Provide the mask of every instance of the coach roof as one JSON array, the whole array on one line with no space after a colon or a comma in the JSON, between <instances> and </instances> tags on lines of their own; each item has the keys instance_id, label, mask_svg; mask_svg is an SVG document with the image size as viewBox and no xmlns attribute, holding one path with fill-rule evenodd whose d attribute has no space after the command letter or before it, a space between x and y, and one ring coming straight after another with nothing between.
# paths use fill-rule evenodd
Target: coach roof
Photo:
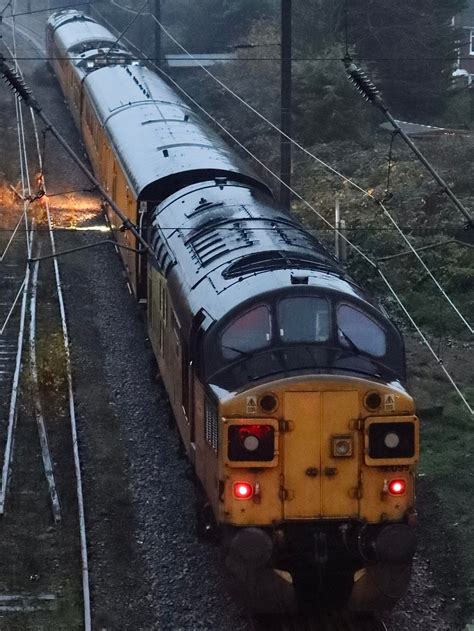
<instances>
[{"instance_id":1,"label":"coach roof","mask_svg":"<svg viewBox=\"0 0 474 631\"><path fill-rule=\"evenodd\" d=\"M67 51L72 53L77 52L82 52L88 48L102 46L110 46L117 40L106 28L100 25L91 18L80 12L74 11L63 11L53 15L48 22L49 28L53 30L62 47Z\"/></svg>"},{"instance_id":2,"label":"coach roof","mask_svg":"<svg viewBox=\"0 0 474 631\"><path fill-rule=\"evenodd\" d=\"M232 175L233 179L252 183L261 189L267 189L236 155L231 148L192 111L165 82L147 68L135 64L101 68L88 75L84 82L85 88L110 139L136 197L142 199L162 199L194 180L203 179L202 174L206 173L212 177Z\"/></svg>"}]
</instances>

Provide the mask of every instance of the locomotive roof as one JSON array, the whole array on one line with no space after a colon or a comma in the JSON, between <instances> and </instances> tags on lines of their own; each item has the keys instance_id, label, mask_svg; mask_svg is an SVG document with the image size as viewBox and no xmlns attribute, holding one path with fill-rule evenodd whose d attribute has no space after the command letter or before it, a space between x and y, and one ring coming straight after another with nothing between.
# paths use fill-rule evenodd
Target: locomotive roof
<instances>
[{"instance_id":1,"label":"locomotive roof","mask_svg":"<svg viewBox=\"0 0 474 631\"><path fill-rule=\"evenodd\" d=\"M70 51L83 52L75 49L94 43L98 43L96 47L115 43L116 39L110 31L82 12L72 10L68 10L53 14L48 21L49 28L55 32L61 30L56 36L66 51Z\"/></svg>"},{"instance_id":2,"label":"locomotive roof","mask_svg":"<svg viewBox=\"0 0 474 631\"><path fill-rule=\"evenodd\" d=\"M181 191L158 206L153 217L151 245L162 271L185 301L194 315L203 307L212 318L217 320L245 301L266 293L282 290L298 290L297 286L316 287L325 291L341 293L375 306L362 290L347 277L335 259L298 221L283 210L266 194L246 185L233 182L204 182Z\"/></svg>"},{"instance_id":3,"label":"locomotive roof","mask_svg":"<svg viewBox=\"0 0 474 631\"><path fill-rule=\"evenodd\" d=\"M162 199L189 183L203 178L203 173L211 171L215 175L233 174L234 179L251 182L262 188L266 188L223 140L192 111L164 81L146 67L134 65L125 65L102 68L90 73L84 81L84 85L111 140L132 188L139 199ZM191 178L188 182L183 174L187 174ZM190 176L196 174L195 180Z\"/></svg>"}]
</instances>

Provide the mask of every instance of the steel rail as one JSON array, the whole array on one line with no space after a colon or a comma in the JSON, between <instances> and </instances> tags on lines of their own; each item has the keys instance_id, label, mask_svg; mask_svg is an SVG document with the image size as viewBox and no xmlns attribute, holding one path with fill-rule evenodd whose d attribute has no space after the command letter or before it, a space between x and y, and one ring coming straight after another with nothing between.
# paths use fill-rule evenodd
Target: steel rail
<instances>
[{"instance_id":1,"label":"steel rail","mask_svg":"<svg viewBox=\"0 0 474 631\"><path fill-rule=\"evenodd\" d=\"M42 456L43 466L48 486L51 502L53 517L55 523L61 522L61 511L59 497L55 480L53 460L51 455L46 427L40 398L36 346L36 314L39 264L37 261L34 266L31 281L30 307L29 347L30 375L34 392L34 412L37 424Z\"/></svg>"},{"instance_id":2,"label":"steel rail","mask_svg":"<svg viewBox=\"0 0 474 631\"><path fill-rule=\"evenodd\" d=\"M72 368L69 337L61 282L57 257L53 261L64 344L68 390L68 403L71 426L71 431L75 474L80 530L81 566L84 613L84 631L91 631L92 627L91 616L91 606L89 572L85 511L82 484L81 462L79 453L77 425L73 387ZM46 201L47 216L52 251L54 255L56 249L48 202Z\"/></svg>"},{"instance_id":3,"label":"steel rail","mask_svg":"<svg viewBox=\"0 0 474 631\"><path fill-rule=\"evenodd\" d=\"M46 195L45 202L48 228L53 258L53 264L61 323L66 364L68 399L68 406L70 419L73 455L76 483L76 490L79 520L79 532L80 538L83 605L84 629L88 631L92 631L91 606L87 537L87 535L82 479L81 464L79 451L77 425L73 387L72 370L69 336L59 266L56 254L56 248L49 203ZM30 109L34 127L36 143L41 172L43 173L43 166L38 134L33 109ZM46 185L42 174L42 188L46 191ZM38 260L35 265L39 264Z\"/></svg>"},{"instance_id":4,"label":"steel rail","mask_svg":"<svg viewBox=\"0 0 474 631\"><path fill-rule=\"evenodd\" d=\"M30 279L30 269L27 263L23 281L5 321L0 331L0 336L3 334L19 299L22 295L19 329L17 341L17 348L10 400L7 428L7 437L5 445L0 490L0 515L4 516L6 503L14 441L14 433L17 415L17 407L20 383L26 314L27 298ZM21 109L16 97L15 104L17 127L17 135L23 194L25 198L25 175L24 168L26 152L25 140ZM30 233L28 229L27 204L23 204L23 214L25 222L26 234L27 255L29 255L33 240L33 225Z\"/></svg>"},{"instance_id":5,"label":"steel rail","mask_svg":"<svg viewBox=\"0 0 474 631\"><path fill-rule=\"evenodd\" d=\"M56 254L56 248L49 204L47 196L45 196L45 205L49 235L53 257L53 264L64 345L68 391L68 406L70 419L73 454L76 483L76 490L79 520L79 527L81 555L81 568L82 582L84 627L85 631L91 631L92 627L89 570L87 536L84 500L82 485L81 461L79 451L77 425L73 387L72 370L69 336L59 266ZM33 108L31 112L41 173L43 173L43 165L36 123ZM42 174L42 188L46 193L46 185ZM39 264L38 260L35 265Z\"/></svg>"},{"instance_id":6,"label":"steel rail","mask_svg":"<svg viewBox=\"0 0 474 631\"><path fill-rule=\"evenodd\" d=\"M6 499L13 448L13 441L14 429L16 421L17 405L22 358L24 335L24 330L26 317L27 289L29 284L30 270L29 264L27 266L23 283L23 293L20 316L20 324L17 345L16 361L11 392L8 421L7 436L4 452L1 483L0 490L0 515L4 515L5 511Z\"/></svg>"},{"instance_id":7,"label":"steel rail","mask_svg":"<svg viewBox=\"0 0 474 631\"><path fill-rule=\"evenodd\" d=\"M69 337L61 282L57 258L53 258L53 262L55 278L63 336L65 353L68 390L68 403L71 426L71 432L74 464L76 480L76 490L78 506L81 556L81 565L84 627L85 631L91 631L92 627L91 616L91 606L87 544L86 527L80 456L79 454L77 426L74 399ZM41 173L43 174L42 157L35 116L35 111L44 122L48 123L44 116L32 105L37 103L33 101L25 104L29 107L35 135L36 146ZM54 256L56 250L49 205L46 197L45 203L48 227L52 251ZM75 161L86 174L90 173L86 167L69 147L61 135L58 139ZM23 100L28 101L28 92L19 71L16 75L16 80L24 86L25 92L18 94ZM3 62L3 56L0 54L0 68ZM27 269L28 279L30 272L30 266L28 263ZM44 178L42 174L42 183L44 188ZM54 132L54 128L49 124L50 129ZM31 248L28 255L31 256ZM37 261L35 267L39 265Z\"/></svg>"}]
</instances>

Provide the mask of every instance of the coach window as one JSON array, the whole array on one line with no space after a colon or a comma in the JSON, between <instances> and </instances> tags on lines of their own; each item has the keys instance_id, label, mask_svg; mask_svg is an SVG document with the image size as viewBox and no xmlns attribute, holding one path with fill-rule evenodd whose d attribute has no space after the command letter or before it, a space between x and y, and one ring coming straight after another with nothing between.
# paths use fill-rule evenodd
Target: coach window
<instances>
[{"instance_id":1,"label":"coach window","mask_svg":"<svg viewBox=\"0 0 474 631\"><path fill-rule=\"evenodd\" d=\"M232 360L238 358L246 353L269 346L271 338L271 313L267 306L262 305L252 309L232 322L223 332L221 336L221 344L222 354L225 359Z\"/></svg>"},{"instance_id":2,"label":"coach window","mask_svg":"<svg viewBox=\"0 0 474 631\"><path fill-rule=\"evenodd\" d=\"M358 349L375 357L381 357L385 355L386 351L386 336L384 330L372 319L367 315L355 308L345 304L340 304L337 310L337 322L339 343L345 347L350 348L355 346L357 351Z\"/></svg>"},{"instance_id":3,"label":"coach window","mask_svg":"<svg viewBox=\"0 0 474 631\"><path fill-rule=\"evenodd\" d=\"M324 298L306 297L301 296L281 300L278 305L278 322L280 338L284 342L324 342L329 339L330 331L330 309L329 302Z\"/></svg>"}]
</instances>

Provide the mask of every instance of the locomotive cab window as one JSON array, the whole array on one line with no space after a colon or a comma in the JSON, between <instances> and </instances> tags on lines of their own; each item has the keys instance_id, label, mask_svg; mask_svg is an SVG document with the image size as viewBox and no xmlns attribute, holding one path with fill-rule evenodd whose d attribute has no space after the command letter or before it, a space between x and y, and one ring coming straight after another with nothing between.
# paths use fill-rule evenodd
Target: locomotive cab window
<instances>
[{"instance_id":1,"label":"locomotive cab window","mask_svg":"<svg viewBox=\"0 0 474 631\"><path fill-rule=\"evenodd\" d=\"M233 321L223 332L221 336L221 349L222 355L225 359L230 360L236 359L247 353L269 346L271 338L271 313L267 306L261 305L250 310Z\"/></svg>"},{"instance_id":2,"label":"locomotive cab window","mask_svg":"<svg viewBox=\"0 0 474 631\"><path fill-rule=\"evenodd\" d=\"M324 342L329 339L330 331L330 309L329 302L325 299L305 296L282 299L278 305L278 324L280 337L283 342Z\"/></svg>"},{"instance_id":3,"label":"locomotive cab window","mask_svg":"<svg viewBox=\"0 0 474 631\"><path fill-rule=\"evenodd\" d=\"M386 335L383 329L372 319L367 315L352 306L345 304L341 304L337 309L337 322L339 343L344 347L366 353L376 357L383 357L386 353Z\"/></svg>"}]
</instances>

